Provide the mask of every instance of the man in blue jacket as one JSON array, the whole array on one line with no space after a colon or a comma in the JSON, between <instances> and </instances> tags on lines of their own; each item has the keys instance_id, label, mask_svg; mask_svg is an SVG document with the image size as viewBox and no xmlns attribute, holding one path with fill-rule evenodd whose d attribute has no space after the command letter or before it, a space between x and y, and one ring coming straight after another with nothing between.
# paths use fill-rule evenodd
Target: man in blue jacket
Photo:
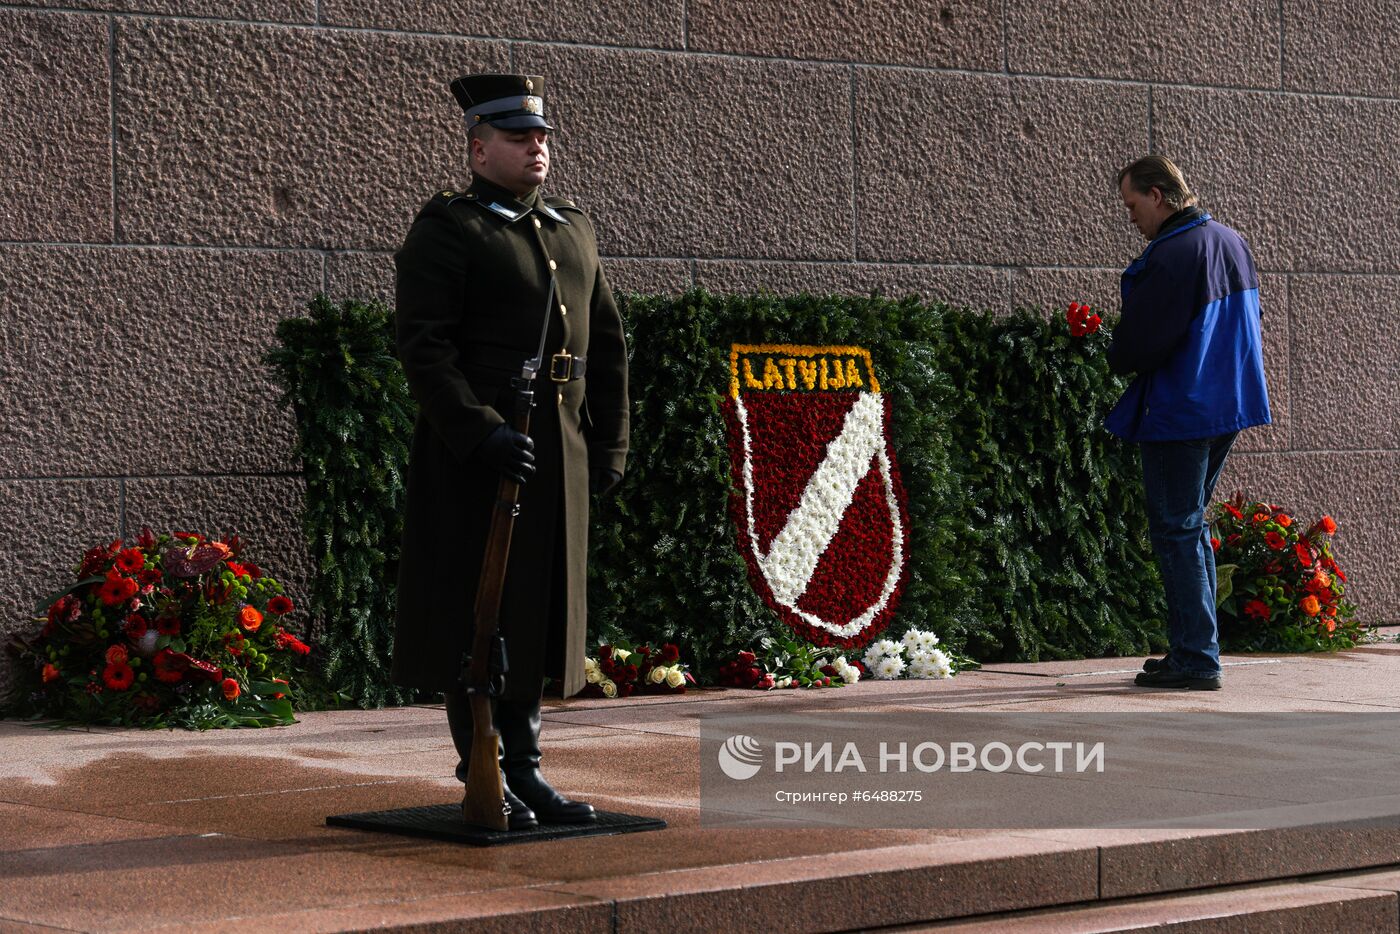
<instances>
[{"instance_id":1,"label":"man in blue jacket","mask_svg":"<svg viewBox=\"0 0 1400 934\"><path fill-rule=\"evenodd\" d=\"M1258 278L1252 256L1242 237L1199 208L1179 169L1166 157L1150 156L1134 161L1118 174L1120 194L1132 222L1149 243L1121 275L1122 316L1106 356L1114 373L1137 374L1105 422L1107 429L1123 440L1140 444L1150 536L1166 592L1170 649L1164 659L1149 659L1135 683L1146 686L1215 690L1221 687L1215 595L1216 569L1205 513L1228 451L1240 430L1271 422L1263 367Z\"/></svg>"}]
</instances>

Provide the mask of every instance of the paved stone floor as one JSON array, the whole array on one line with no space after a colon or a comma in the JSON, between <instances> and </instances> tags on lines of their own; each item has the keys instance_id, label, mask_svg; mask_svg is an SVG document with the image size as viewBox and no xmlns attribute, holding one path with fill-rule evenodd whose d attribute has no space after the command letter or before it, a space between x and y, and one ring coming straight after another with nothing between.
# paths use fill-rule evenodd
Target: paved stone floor
<instances>
[{"instance_id":1,"label":"paved stone floor","mask_svg":"<svg viewBox=\"0 0 1400 934\"><path fill-rule=\"evenodd\" d=\"M737 926L775 930L845 930L934 921L1051 930L1050 920L996 914L1088 905L1109 931L1129 900L1200 889L1189 898L1168 899L1177 911L1220 903L1282 911L1376 912L1396 931L1396 880L1380 867L1400 867L1400 834L1387 831L1015 830L714 828L699 823L698 713L733 708L837 713L882 704L901 709L1051 712L1132 711L1316 711L1400 713L1400 646L1388 630L1385 642L1332 656L1228 657L1223 692L1146 691L1129 684L1141 658L992 666L940 682L865 683L833 691L756 692L705 690L674 697L557 703L546 710L546 773L559 788L607 809L665 818L666 831L485 849L326 827L326 815L456 801L451 747L441 707L310 713L286 728L205 732L57 729L0 720L0 930L339 930L386 926L417 930L709 930ZM1363 883L1343 885L1318 874L1374 869ZM1255 885L1244 894L1223 892L1229 885Z\"/></svg>"}]
</instances>

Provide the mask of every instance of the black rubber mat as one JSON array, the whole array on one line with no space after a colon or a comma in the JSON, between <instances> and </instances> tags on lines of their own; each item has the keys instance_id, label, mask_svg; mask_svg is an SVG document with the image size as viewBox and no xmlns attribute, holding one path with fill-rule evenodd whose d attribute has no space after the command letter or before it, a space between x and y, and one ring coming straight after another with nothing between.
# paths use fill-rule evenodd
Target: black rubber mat
<instances>
[{"instance_id":1,"label":"black rubber mat","mask_svg":"<svg viewBox=\"0 0 1400 934\"><path fill-rule=\"evenodd\" d=\"M442 804L380 811L327 816L326 825L363 830L437 839L480 846L491 846L552 840L573 837L620 834L664 829L667 825L664 820L598 810L596 822L584 824L541 824L535 829L500 832L469 825L462 818L460 804Z\"/></svg>"}]
</instances>

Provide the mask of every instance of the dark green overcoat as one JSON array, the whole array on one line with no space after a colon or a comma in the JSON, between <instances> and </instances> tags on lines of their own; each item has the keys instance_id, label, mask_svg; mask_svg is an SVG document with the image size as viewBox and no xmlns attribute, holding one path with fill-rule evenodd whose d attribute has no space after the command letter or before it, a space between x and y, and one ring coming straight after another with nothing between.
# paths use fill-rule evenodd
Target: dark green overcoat
<instances>
[{"instance_id":1,"label":"dark green overcoat","mask_svg":"<svg viewBox=\"0 0 1400 934\"><path fill-rule=\"evenodd\" d=\"M544 359L563 351L586 358L585 376L565 383L551 383L546 370L536 382L536 405L530 418L538 471L521 492L521 511L515 524L500 616L510 667L505 696L518 700L537 698L542 676L561 678L565 697L583 688L586 634L586 569L590 471L624 470L628 429L626 354L619 313L600 264L590 219L570 202L533 192L522 200L480 178L466 192L442 191L422 208L396 257L396 339L410 389L420 407L411 448L392 669L396 683L436 691L450 690L460 673L499 474L474 459L476 446L511 414L508 381L537 350L551 273L559 287L550 316Z\"/></svg>"}]
</instances>

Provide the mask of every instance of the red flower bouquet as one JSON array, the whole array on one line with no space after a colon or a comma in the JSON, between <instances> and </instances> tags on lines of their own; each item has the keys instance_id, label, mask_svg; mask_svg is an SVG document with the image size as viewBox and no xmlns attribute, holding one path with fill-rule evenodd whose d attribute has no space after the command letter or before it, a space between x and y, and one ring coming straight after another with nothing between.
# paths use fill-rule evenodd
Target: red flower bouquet
<instances>
[{"instance_id":1,"label":"red flower bouquet","mask_svg":"<svg viewBox=\"0 0 1400 934\"><path fill-rule=\"evenodd\" d=\"M292 677L311 649L286 627L294 606L276 580L239 556L244 546L237 536L215 541L193 532L157 536L146 528L132 546L118 541L89 549L75 569L78 581L39 606L38 632L15 639L10 648L21 664L16 713L29 716L118 725L208 727L279 725L294 722Z\"/></svg>"},{"instance_id":2,"label":"red flower bouquet","mask_svg":"<svg viewBox=\"0 0 1400 934\"><path fill-rule=\"evenodd\" d=\"M1328 515L1304 530L1283 508L1262 502L1249 502L1238 491L1230 500L1217 503L1212 510L1212 547L1216 550L1218 619L1222 649L1261 651L1313 651L1354 647L1362 637L1363 629L1353 618L1355 606L1343 599L1348 578L1333 556L1331 538L1338 526Z\"/></svg>"},{"instance_id":3,"label":"red flower bouquet","mask_svg":"<svg viewBox=\"0 0 1400 934\"><path fill-rule=\"evenodd\" d=\"M598 656L585 659L586 686L579 694L584 697L629 697L635 694L666 694L685 693L688 687L698 682L679 659L679 649L668 642L656 650L647 645L633 646L620 642L599 646Z\"/></svg>"}]
</instances>

